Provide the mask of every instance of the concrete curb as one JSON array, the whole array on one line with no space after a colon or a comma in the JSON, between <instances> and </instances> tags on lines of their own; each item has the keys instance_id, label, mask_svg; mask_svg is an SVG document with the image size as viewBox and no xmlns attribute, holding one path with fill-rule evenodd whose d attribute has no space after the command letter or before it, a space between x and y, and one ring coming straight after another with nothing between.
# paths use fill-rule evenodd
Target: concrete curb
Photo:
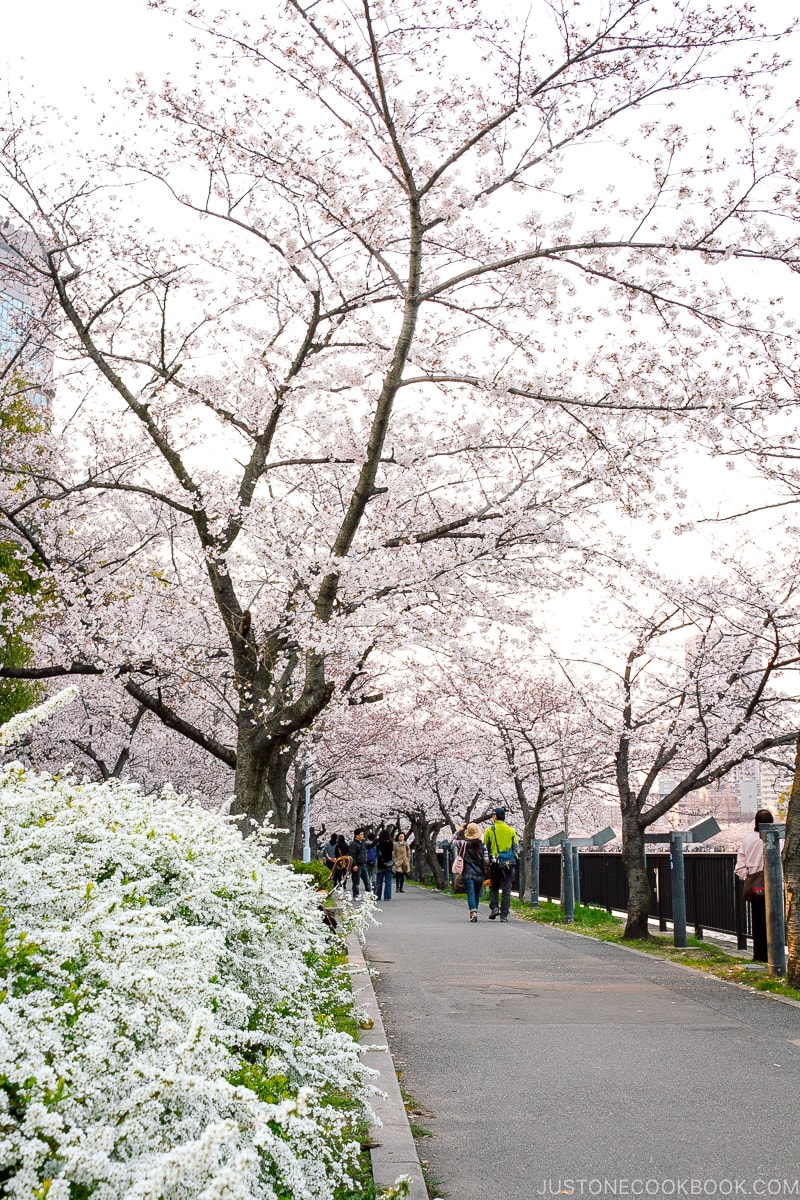
<instances>
[{"instance_id":1,"label":"concrete curb","mask_svg":"<svg viewBox=\"0 0 800 1200\"><path fill-rule=\"evenodd\" d=\"M370 1136L376 1144L370 1151L374 1181L379 1189L393 1185L400 1174L410 1178L409 1200L428 1200L428 1193L387 1039L366 961L357 938L352 934L347 941L349 961L353 969L352 986L357 1003L374 1022L373 1028L361 1032L359 1039L369 1045L385 1045L387 1050L365 1050L362 1054L362 1061L380 1074L373 1082L386 1094L386 1099L375 1097L371 1104L382 1125L371 1127Z\"/></svg>"}]
</instances>

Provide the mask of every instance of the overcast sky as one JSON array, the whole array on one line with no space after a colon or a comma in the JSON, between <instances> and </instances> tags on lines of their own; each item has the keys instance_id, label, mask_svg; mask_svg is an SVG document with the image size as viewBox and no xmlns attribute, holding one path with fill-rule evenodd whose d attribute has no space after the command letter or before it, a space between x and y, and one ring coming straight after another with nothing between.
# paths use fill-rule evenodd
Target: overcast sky
<instances>
[{"instance_id":1,"label":"overcast sky","mask_svg":"<svg viewBox=\"0 0 800 1200\"><path fill-rule=\"evenodd\" d=\"M0 61L13 89L16 79L22 77L49 101L60 104L67 113L79 108L87 90L106 95L138 70L163 71L180 51L178 43L182 41L176 21L161 14L149 11L145 0L72 0L67 4L59 0L30 0L4 5Z\"/></svg>"},{"instance_id":2,"label":"overcast sky","mask_svg":"<svg viewBox=\"0 0 800 1200\"><path fill-rule=\"evenodd\" d=\"M66 117L78 114L84 119L87 135L117 88L141 70L155 80L170 70L178 75L195 60L186 28L176 19L150 10L144 0L38 0L18 0L4 6L0 52L0 70L12 95L22 92L59 107ZM673 540L666 531L664 538L655 544L644 529L641 541L665 567L701 570L707 562L710 546L722 536L720 527L706 526L696 537ZM695 489L707 513L713 514L719 505L742 497L742 475L726 473L721 464L699 471L687 451L688 483ZM785 0L756 0L756 7L765 21L788 20L795 5ZM243 0L241 6L262 13L274 0ZM762 519L753 526L754 531L768 529L769 523ZM529 8L529 0L510 0L511 7L518 2Z\"/></svg>"}]
</instances>

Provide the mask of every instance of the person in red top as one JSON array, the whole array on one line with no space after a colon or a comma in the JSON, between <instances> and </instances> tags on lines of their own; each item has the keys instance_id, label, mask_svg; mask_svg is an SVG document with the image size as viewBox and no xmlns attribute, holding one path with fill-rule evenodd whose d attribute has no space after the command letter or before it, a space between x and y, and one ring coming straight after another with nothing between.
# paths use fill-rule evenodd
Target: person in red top
<instances>
[{"instance_id":1,"label":"person in red top","mask_svg":"<svg viewBox=\"0 0 800 1200\"><path fill-rule=\"evenodd\" d=\"M744 880L751 876L755 876L756 892L747 899L751 906L751 921L753 941L753 962L768 962L768 950L763 872L764 866L764 850L763 841L758 831L760 824L774 824L773 814L764 808L755 814L754 831L746 835L738 851L735 875Z\"/></svg>"}]
</instances>

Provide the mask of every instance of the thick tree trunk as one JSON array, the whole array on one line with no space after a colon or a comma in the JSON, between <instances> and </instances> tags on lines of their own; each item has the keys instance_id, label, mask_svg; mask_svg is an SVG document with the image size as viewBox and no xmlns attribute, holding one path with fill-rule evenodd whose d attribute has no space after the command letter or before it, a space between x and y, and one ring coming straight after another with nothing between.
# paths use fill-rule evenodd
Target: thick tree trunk
<instances>
[{"instance_id":1,"label":"thick tree trunk","mask_svg":"<svg viewBox=\"0 0 800 1200\"><path fill-rule=\"evenodd\" d=\"M291 793L292 797L292 807L295 813L294 834L292 853L292 858L296 860L302 859L305 836L305 771L296 763L294 769Z\"/></svg>"},{"instance_id":2,"label":"thick tree trunk","mask_svg":"<svg viewBox=\"0 0 800 1200\"><path fill-rule=\"evenodd\" d=\"M624 935L625 939L645 939L650 937L648 922L651 898L650 889L646 866L644 832L639 824L636 808L632 805L623 811L622 845L622 856L628 882L628 912Z\"/></svg>"},{"instance_id":3,"label":"thick tree trunk","mask_svg":"<svg viewBox=\"0 0 800 1200\"><path fill-rule=\"evenodd\" d=\"M783 857L783 864L788 903L786 917L786 928L788 952L787 982L794 987L800 987L800 737L797 743L794 774L786 816L786 836Z\"/></svg>"},{"instance_id":4,"label":"thick tree trunk","mask_svg":"<svg viewBox=\"0 0 800 1200\"><path fill-rule=\"evenodd\" d=\"M409 816L414 842L417 866L417 872L420 879L427 873L433 874L436 887L443 890L445 884L445 873L436 854L436 840L442 824L430 824L425 820Z\"/></svg>"},{"instance_id":5,"label":"thick tree trunk","mask_svg":"<svg viewBox=\"0 0 800 1200\"><path fill-rule=\"evenodd\" d=\"M239 823L243 836L247 836L266 822L275 830L275 842L272 852L279 861L290 862L294 851L297 823L297 797L288 786L288 775L292 761L292 750L283 745L273 743L255 743L247 731L240 735L237 746L237 764L235 780L235 798L230 811L240 817Z\"/></svg>"}]
</instances>

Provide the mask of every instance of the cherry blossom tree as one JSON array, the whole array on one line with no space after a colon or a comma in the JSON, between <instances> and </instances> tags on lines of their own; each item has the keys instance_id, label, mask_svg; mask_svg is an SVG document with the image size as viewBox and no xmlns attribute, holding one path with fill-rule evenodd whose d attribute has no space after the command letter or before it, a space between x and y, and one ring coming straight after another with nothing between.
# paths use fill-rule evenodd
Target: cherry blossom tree
<instances>
[{"instance_id":1,"label":"cherry blossom tree","mask_svg":"<svg viewBox=\"0 0 800 1200\"><path fill-rule=\"evenodd\" d=\"M549 663L537 670L528 664L547 655L547 651L520 632L515 638L502 631L494 644L473 647L471 654L463 654L455 669L443 669L440 690L461 714L481 729L493 752L488 753L493 763L493 795L521 818L520 892L526 891L532 842L541 816L548 818L551 830L594 824L597 818L588 789L603 777L608 752L593 722L587 719L586 709L565 680L556 676Z\"/></svg>"},{"instance_id":2,"label":"cherry blossom tree","mask_svg":"<svg viewBox=\"0 0 800 1200\"><path fill-rule=\"evenodd\" d=\"M650 892L645 863L645 832L685 797L724 778L737 764L760 757L775 747L795 744L800 723L800 712L789 677L798 670L798 604L795 563L788 562L780 569L776 564L766 580L741 566L724 577L704 580L693 588L662 585L660 601L647 616L630 610L631 642L620 667L613 675L613 686L593 712L614 751L614 772L622 819L622 852L630 892L625 937L647 938Z\"/></svg>"},{"instance_id":3,"label":"cherry blossom tree","mask_svg":"<svg viewBox=\"0 0 800 1200\"><path fill-rule=\"evenodd\" d=\"M794 400L793 378L784 368L792 327L779 308L744 296L738 263L795 269L796 249L780 223L794 202L792 166L760 89L779 62L759 56L764 38L747 11L721 5L676 13L632 0L615 0L599 13L559 4L543 6L530 26L487 16L472 2L445 11L422 0L396 5L288 2L264 19L188 11L198 39L198 74L187 86L135 84L124 100L140 125L70 172L40 171L46 134L41 124L8 119L2 134L0 202L36 245L27 262L61 316L49 324L78 412L65 430L71 451L26 467L2 499L0 518L21 544L37 547L62 608L34 667L2 667L7 678L110 673L136 704L235 772L235 808L246 831L272 810L289 854L297 819L293 764L306 733L336 699L367 701L363 670L376 645L509 604L518 584L535 591L584 554L589 515L612 500L631 510L642 503L667 454L670 414L701 435L755 418L765 399ZM667 104L723 91L737 141L728 158L682 131ZM608 192L599 163L599 138L633 174L628 194ZM158 197L160 228L151 230L137 197Z\"/></svg>"},{"instance_id":4,"label":"cherry blossom tree","mask_svg":"<svg viewBox=\"0 0 800 1200\"><path fill-rule=\"evenodd\" d=\"M786 816L786 833L783 858L784 873L787 896L786 923L788 956L787 971L787 982L795 987L800 986L800 736L795 744L795 764Z\"/></svg>"}]
</instances>

